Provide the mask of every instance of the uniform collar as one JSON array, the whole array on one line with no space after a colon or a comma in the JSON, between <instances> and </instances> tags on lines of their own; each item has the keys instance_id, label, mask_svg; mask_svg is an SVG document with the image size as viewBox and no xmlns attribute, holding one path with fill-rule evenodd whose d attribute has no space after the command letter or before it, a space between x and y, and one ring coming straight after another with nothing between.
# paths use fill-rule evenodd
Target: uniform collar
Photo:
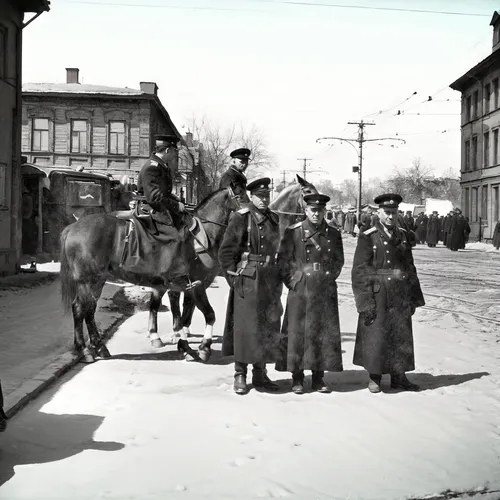
<instances>
[{"instance_id":1,"label":"uniform collar","mask_svg":"<svg viewBox=\"0 0 500 500\"><path fill-rule=\"evenodd\" d=\"M303 222L302 224L303 228L307 231L309 236L313 234L319 233L325 235L323 236L327 236L329 230L329 226L327 225L325 220L317 227L316 227L306 218Z\"/></svg>"},{"instance_id":2,"label":"uniform collar","mask_svg":"<svg viewBox=\"0 0 500 500\"><path fill-rule=\"evenodd\" d=\"M255 220L259 224L263 222L267 219L274 224L279 224L279 219L277 214L268 209L268 210L265 214L260 211L253 203L249 203L249 208L252 215Z\"/></svg>"},{"instance_id":3,"label":"uniform collar","mask_svg":"<svg viewBox=\"0 0 500 500\"><path fill-rule=\"evenodd\" d=\"M153 155L153 159L163 166L168 167L167 163L161 158L154 153Z\"/></svg>"},{"instance_id":4,"label":"uniform collar","mask_svg":"<svg viewBox=\"0 0 500 500\"><path fill-rule=\"evenodd\" d=\"M396 225L395 229L393 234L388 230L386 226L379 221L377 221L375 225L378 231L384 239L388 240L392 240L396 239L398 234L398 229Z\"/></svg>"},{"instance_id":5,"label":"uniform collar","mask_svg":"<svg viewBox=\"0 0 500 500\"><path fill-rule=\"evenodd\" d=\"M246 181L246 176L240 171L235 168L234 167L234 166L229 167L240 176L244 178Z\"/></svg>"}]
</instances>

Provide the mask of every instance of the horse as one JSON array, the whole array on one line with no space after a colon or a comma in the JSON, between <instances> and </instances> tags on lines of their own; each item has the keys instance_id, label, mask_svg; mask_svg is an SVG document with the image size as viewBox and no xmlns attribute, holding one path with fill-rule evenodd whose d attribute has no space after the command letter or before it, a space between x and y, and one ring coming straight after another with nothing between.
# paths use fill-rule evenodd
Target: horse
<instances>
[{"instance_id":1,"label":"horse","mask_svg":"<svg viewBox=\"0 0 500 500\"><path fill-rule=\"evenodd\" d=\"M184 352L185 357L190 360L196 360L207 361L211 354L213 327L216 318L207 296L206 291L220 271L218 261L216 266L210 270L200 265L191 273L194 279L202 281L202 285L188 291L184 292L182 315L179 306L180 292L169 291L168 294L173 318L174 334L179 333L180 337L177 346L179 351ZM305 218L305 203L302 198L308 194L314 194L318 192L314 185L297 175L297 182L285 188L268 207L279 215L280 227L280 237L284 234L285 228L297 221ZM197 354L191 349L188 342L189 331L195 307L199 309L204 316L206 325L203 339L199 346ZM163 347L162 341L155 338L152 342L152 346ZM216 260L220 242L211 253Z\"/></svg>"},{"instance_id":2,"label":"horse","mask_svg":"<svg viewBox=\"0 0 500 500\"><path fill-rule=\"evenodd\" d=\"M150 302L149 333L152 339L159 338L157 332L157 314L161 304L161 300L168 287L160 276L148 276L125 272L120 266L123 249L129 222L110 214L93 214L82 218L65 228L61 234L60 272L62 299L66 311L72 310L74 322L74 349L77 354L83 354L82 361L86 363L94 362L96 356L109 359L110 353L102 341L95 320L96 307L104 285L108 278L113 277L134 284L150 287L152 291ZM223 188L208 195L196 208L194 213L203 223L210 246L215 249L222 239L223 233L232 212L240 208L240 199L248 201L247 192L237 193L230 188ZM84 319L87 326L89 345L85 345L83 326ZM197 258L192 271L196 274L201 261Z\"/></svg>"}]
</instances>

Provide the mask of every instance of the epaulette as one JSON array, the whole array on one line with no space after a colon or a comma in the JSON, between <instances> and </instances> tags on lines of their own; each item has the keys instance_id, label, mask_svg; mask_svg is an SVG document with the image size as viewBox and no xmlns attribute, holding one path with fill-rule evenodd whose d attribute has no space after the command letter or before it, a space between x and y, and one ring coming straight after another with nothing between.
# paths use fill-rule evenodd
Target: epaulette
<instances>
[{"instance_id":1,"label":"epaulette","mask_svg":"<svg viewBox=\"0 0 500 500\"><path fill-rule=\"evenodd\" d=\"M298 228L302 226L302 221L301 221L299 222L298 222L288 227L291 229L295 229Z\"/></svg>"},{"instance_id":2,"label":"epaulette","mask_svg":"<svg viewBox=\"0 0 500 500\"><path fill-rule=\"evenodd\" d=\"M375 232L376 230L377 232L377 228L376 227L372 227L368 229L361 234L369 235Z\"/></svg>"},{"instance_id":3,"label":"epaulette","mask_svg":"<svg viewBox=\"0 0 500 500\"><path fill-rule=\"evenodd\" d=\"M244 207L240 209L236 212L242 215L250 212L250 209L248 207Z\"/></svg>"},{"instance_id":4,"label":"epaulette","mask_svg":"<svg viewBox=\"0 0 500 500\"><path fill-rule=\"evenodd\" d=\"M157 161L152 160L151 163L150 161L151 166L157 166L159 165Z\"/></svg>"}]
</instances>

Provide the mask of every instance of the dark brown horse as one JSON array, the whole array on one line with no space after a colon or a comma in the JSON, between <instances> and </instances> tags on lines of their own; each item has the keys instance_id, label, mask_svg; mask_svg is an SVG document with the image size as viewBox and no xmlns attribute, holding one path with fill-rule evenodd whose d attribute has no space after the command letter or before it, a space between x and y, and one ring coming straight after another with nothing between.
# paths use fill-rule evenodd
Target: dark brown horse
<instances>
[{"instance_id":1,"label":"dark brown horse","mask_svg":"<svg viewBox=\"0 0 500 500\"><path fill-rule=\"evenodd\" d=\"M83 352L83 362L95 362L95 356L106 357L111 356L102 341L94 317L97 304L106 280L112 277L134 284L150 287L152 291L150 302L149 332L151 337L159 340L157 329L157 315L163 296L167 290L163 278L156 276L148 276L124 272L120 265L122 253L128 222L109 214L94 214L82 218L64 229L61 235L60 275L62 286L62 298L67 310L72 309L74 321L74 345L77 352ZM202 221L209 243L209 253L216 255L231 212L240 208L240 198L244 201L249 201L246 192L238 193L229 188L224 188L213 193L200 203L193 213ZM206 269L197 258L192 264L192 276L201 275L199 269ZM85 320L89 338L89 345L85 346L83 326ZM202 310L207 309L206 305L200 304ZM207 276L205 280L214 281Z\"/></svg>"},{"instance_id":2,"label":"dark brown horse","mask_svg":"<svg viewBox=\"0 0 500 500\"><path fill-rule=\"evenodd\" d=\"M184 293L182 315L179 304L180 293L170 291L168 292L174 324L174 332L180 332L180 339L178 343L178 349L186 354L189 359L206 361L210 357L215 313L207 298L206 290L220 272L218 262L213 269L208 269L197 263L191 272L193 279L202 280L202 285ZM284 234L284 229L299 220L303 220L305 204L302 196L317 192L314 185L297 175L298 182L284 189L270 205L270 209L278 213L280 221L280 236ZM203 313L206 325L203 339L198 349L198 354L192 351L188 343L189 330L195 307ZM163 347L162 341L156 338L152 342L152 346ZM216 260L220 241L218 242L216 252L214 247L213 255Z\"/></svg>"}]
</instances>

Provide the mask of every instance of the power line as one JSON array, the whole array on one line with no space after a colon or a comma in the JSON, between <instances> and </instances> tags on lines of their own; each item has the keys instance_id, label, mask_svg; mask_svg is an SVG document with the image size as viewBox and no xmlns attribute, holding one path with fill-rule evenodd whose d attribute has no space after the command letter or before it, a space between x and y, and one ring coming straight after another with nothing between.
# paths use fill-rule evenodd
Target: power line
<instances>
[{"instance_id":1,"label":"power line","mask_svg":"<svg viewBox=\"0 0 500 500\"><path fill-rule=\"evenodd\" d=\"M447 11L442 11L418 9L383 7L379 7L359 5L332 4L328 3L303 2L288 0L249 0L255 2L259 2L275 4L283 4L305 6L339 8L350 9L367 10L390 11L402 12L419 13L431 14L450 15L464 16L487 17L491 17L491 14L474 13Z\"/></svg>"}]
</instances>

